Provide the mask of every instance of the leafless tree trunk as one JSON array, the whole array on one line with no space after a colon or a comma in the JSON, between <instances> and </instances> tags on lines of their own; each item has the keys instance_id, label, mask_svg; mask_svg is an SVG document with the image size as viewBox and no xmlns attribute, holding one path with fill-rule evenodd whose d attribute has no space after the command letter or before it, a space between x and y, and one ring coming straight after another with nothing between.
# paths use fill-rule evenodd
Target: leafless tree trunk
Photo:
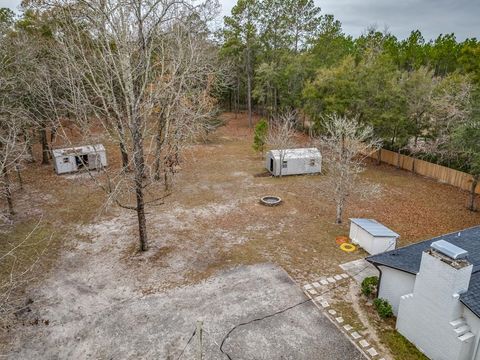
<instances>
[{"instance_id":1,"label":"leafless tree trunk","mask_svg":"<svg viewBox=\"0 0 480 360\"><path fill-rule=\"evenodd\" d=\"M246 60L248 61L247 80L247 99L248 115L248 119L249 127L252 128L253 126L252 105L252 76L250 68L250 60ZM248 53L249 55L249 50Z\"/></svg>"},{"instance_id":2,"label":"leafless tree trunk","mask_svg":"<svg viewBox=\"0 0 480 360\"><path fill-rule=\"evenodd\" d=\"M15 164L15 170L17 175L18 183L19 181L20 190L23 190L23 179L21 175L20 166L18 159Z\"/></svg>"},{"instance_id":3,"label":"leafless tree trunk","mask_svg":"<svg viewBox=\"0 0 480 360\"><path fill-rule=\"evenodd\" d=\"M338 224L342 224L343 220L343 212L345 204L345 197L341 196L340 196L336 203L336 219L335 223Z\"/></svg>"},{"instance_id":4,"label":"leafless tree trunk","mask_svg":"<svg viewBox=\"0 0 480 360\"><path fill-rule=\"evenodd\" d=\"M277 150L279 153L279 162L280 169L279 176L282 176L284 161L289 149L293 148L296 144L295 139L295 123L297 119L297 115L296 112L292 111L284 114L273 120L269 126L269 130L267 139L267 143L273 150Z\"/></svg>"},{"instance_id":5,"label":"leafless tree trunk","mask_svg":"<svg viewBox=\"0 0 480 360\"><path fill-rule=\"evenodd\" d=\"M379 191L377 187L363 184L359 181L359 174L364 171L365 167L364 163L365 159L373 153L378 150L381 142L373 137L373 129L369 126L365 126L359 123L358 118L349 118L336 115L332 115L323 119L323 123L326 133L316 140L322 150L323 161L327 170L327 181L328 187L331 191L336 208L336 213L335 222L340 225L343 221L344 210L350 196L354 194L362 196L368 196L374 194Z\"/></svg>"},{"instance_id":6,"label":"leafless tree trunk","mask_svg":"<svg viewBox=\"0 0 480 360\"><path fill-rule=\"evenodd\" d=\"M123 125L120 121L116 121L116 125L119 135L120 133L119 142L119 147L121 155L122 162L122 166L124 170L128 170L129 168L129 159L127 147L125 143L126 136L125 135L125 131L123 127Z\"/></svg>"},{"instance_id":7,"label":"leafless tree trunk","mask_svg":"<svg viewBox=\"0 0 480 360\"><path fill-rule=\"evenodd\" d=\"M142 251L148 251L148 241L146 223L145 210L144 187L145 163L143 145L143 140L139 128L140 123L135 124L138 128L134 131L133 138L134 159L135 175L135 184L136 206L136 210L138 219L139 237Z\"/></svg>"},{"instance_id":8,"label":"leafless tree trunk","mask_svg":"<svg viewBox=\"0 0 480 360\"><path fill-rule=\"evenodd\" d=\"M47 165L50 163L49 158L49 149L47 137L47 133L45 128L41 128L39 131L42 149L42 165Z\"/></svg>"},{"instance_id":9,"label":"leafless tree trunk","mask_svg":"<svg viewBox=\"0 0 480 360\"><path fill-rule=\"evenodd\" d=\"M11 216L15 215L14 203L13 199L12 186L9 173L15 170L20 177L20 172L19 163L23 160L25 151L25 144L20 141L21 127L21 122L18 121L19 118L13 118L16 116L20 117L21 115L13 113L15 115L9 114L6 118L2 118L4 114L0 110L0 121L4 120L6 123L0 123L0 172L1 176L0 181L0 190L7 204L8 212Z\"/></svg>"},{"instance_id":10,"label":"leafless tree trunk","mask_svg":"<svg viewBox=\"0 0 480 360\"><path fill-rule=\"evenodd\" d=\"M122 167L126 170L128 170L129 166L129 158L128 154L127 149L123 141L120 141L119 147L120 147L121 156L122 162Z\"/></svg>"},{"instance_id":11,"label":"leafless tree trunk","mask_svg":"<svg viewBox=\"0 0 480 360\"><path fill-rule=\"evenodd\" d=\"M27 153L29 157L27 160L27 161L31 162L35 162L35 158L33 152L33 148L28 128L26 128L22 130L23 135L23 139L26 146Z\"/></svg>"},{"instance_id":12,"label":"leafless tree trunk","mask_svg":"<svg viewBox=\"0 0 480 360\"><path fill-rule=\"evenodd\" d=\"M3 176L4 182L3 180L5 198L7 202L9 214L12 216L15 215L11 187L8 171L6 167L3 167Z\"/></svg>"},{"instance_id":13,"label":"leafless tree trunk","mask_svg":"<svg viewBox=\"0 0 480 360\"><path fill-rule=\"evenodd\" d=\"M163 114L161 114L160 117L161 120L159 122L156 136L155 137L155 151L154 170L153 168L154 174L154 179L155 181L159 181L161 177L161 164L162 154L163 136L163 127L164 123L163 118Z\"/></svg>"}]
</instances>

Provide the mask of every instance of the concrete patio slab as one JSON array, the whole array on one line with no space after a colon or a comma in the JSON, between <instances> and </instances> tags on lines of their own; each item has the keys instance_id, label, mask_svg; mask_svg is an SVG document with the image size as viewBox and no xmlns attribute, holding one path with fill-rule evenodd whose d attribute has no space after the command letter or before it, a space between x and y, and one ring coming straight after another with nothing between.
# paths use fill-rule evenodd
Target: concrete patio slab
<instances>
[{"instance_id":1,"label":"concrete patio slab","mask_svg":"<svg viewBox=\"0 0 480 360\"><path fill-rule=\"evenodd\" d=\"M359 259L357 260L346 263L340 265L340 267L357 282L360 283L367 277L374 276L379 276L378 270L370 263L363 259Z\"/></svg>"},{"instance_id":2,"label":"concrete patio slab","mask_svg":"<svg viewBox=\"0 0 480 360\"><path fill-rule=\"evenodd\" d=\"M23 338L11 345L10 351L3 358L16 359L176 359L186 345L182 359L193 359L195 352L195 339L186 346L195 328L195 322L202 319L204 326L204 359L218 360L227 358L220 351L219 346L227 333L237 325L257 319L265 318L236 328L225 341L224 349L234 359L316 359L320 357L325 360L344 359L359 360L365 357L336 326L309 301L274 316L263 318L307 299L300 288L294 283L283 269L270 264L236 267L220 273L202 283L170 290L165 293L141 296L109 306L88 316L78 317L75 313L51 322L49 326L35 329L35 336L29 336L30 329L26 327Z\"/></svg>"}]
</instances>

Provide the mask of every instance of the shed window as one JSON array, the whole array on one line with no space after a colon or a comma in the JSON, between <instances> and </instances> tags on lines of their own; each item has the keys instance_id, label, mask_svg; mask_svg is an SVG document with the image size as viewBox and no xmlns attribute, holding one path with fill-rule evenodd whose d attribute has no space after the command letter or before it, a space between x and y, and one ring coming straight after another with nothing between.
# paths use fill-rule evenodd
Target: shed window
<instances>
[{"instance_id":1,"label":"shed window","mask_svg":"<svg viewBox=\"0 0 480 360\"><path fill-rule=\"evenodd\" d=\"M311 166L315 166L315 159L310 159L309 165Z\"/></svg>"},{"instance_id":2,"label":"shed window","mask_svg":"<svg viewBox=\"0 0 480 360\"><path fill-rule=\"evenodd\" d=\"M287 168L287 161L283 161L282 168Z\"/></svg>"},{"instance_id":3,"label":"shed window","mask_svg":"<svg viewBox=\"0 0 480 360\"><path fill-rule=\"evenodd\" d=\"M68 157L64 157L63 159L63 163L69 163L69 158Z\"/></svg>"}]
</instances>

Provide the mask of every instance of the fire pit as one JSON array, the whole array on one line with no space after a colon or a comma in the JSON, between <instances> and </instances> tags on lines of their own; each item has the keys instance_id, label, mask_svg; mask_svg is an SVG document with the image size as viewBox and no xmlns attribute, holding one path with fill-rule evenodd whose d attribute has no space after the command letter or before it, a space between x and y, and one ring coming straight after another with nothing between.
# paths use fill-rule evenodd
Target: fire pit
<instances>
[{"instance_id":1,"label":"fire pit","mask_svg":"<svg viewBox=\"0 0 480 360\"><path fill-rule=\"evenodd\" d=\"M260 203L263 205L268 206L277 206L281 204L282 203L282 199L280 197L274 196L265 196L260 199Z\"/></svg>"}]
</instances>

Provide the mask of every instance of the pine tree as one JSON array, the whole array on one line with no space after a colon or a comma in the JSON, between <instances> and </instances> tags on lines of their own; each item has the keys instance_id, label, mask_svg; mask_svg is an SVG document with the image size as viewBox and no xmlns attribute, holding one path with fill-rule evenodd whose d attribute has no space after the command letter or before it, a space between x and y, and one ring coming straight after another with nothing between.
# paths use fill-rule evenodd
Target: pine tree
<instances>
[{"instance_id":1,"label":"pine tree","mask_svg":"<svg viewBox=\"0 0 480 360\"><path fill-rule=\"evenodd\" d=\"M256 125L254 129L254 136L253 149L258 152L261 152L263 157L267 136L268 134L268 124L266 120L262 118Z\"/></svg>"}]
</instances>

